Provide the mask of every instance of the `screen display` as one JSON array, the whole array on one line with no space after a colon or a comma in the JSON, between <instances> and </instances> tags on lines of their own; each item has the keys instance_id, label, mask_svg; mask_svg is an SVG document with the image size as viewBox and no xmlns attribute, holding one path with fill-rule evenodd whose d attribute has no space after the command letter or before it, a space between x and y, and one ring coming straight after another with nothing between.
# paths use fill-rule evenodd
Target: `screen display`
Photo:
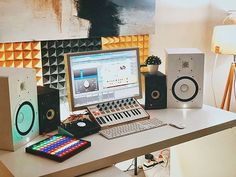
<instances>
[{"instance_id":1,"label":"screen display","mask_svg":"<svg viewBox=\"0 0 236 177\"><path fill-rule=\"evenodd\" d=\"M140 84L139 63L138 48L128 49L118 50L89 52L85 53L69 54L67 58L68 65L70 84L71 88L70 88L72 99L71 99L73 107L77 108L99 103L109 101L125 98L132 97L136 97L140 96L141 91Z\"/></svg>"}]
</instances>

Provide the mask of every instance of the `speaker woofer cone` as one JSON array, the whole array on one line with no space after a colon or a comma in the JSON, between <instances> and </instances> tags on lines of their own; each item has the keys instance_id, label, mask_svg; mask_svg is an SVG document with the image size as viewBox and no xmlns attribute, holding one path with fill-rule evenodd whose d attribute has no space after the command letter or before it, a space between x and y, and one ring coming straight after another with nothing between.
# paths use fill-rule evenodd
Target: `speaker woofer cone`
<instances>
[{"instance_id":1,"label":"speaker woofer cone","mask_svg":"<svg viewBox=\"0 0 236 177\"><path fill-rule=\"evenodd\" d=\"M172 93L175 98L179 101L184 102L188 102L192 100L197 96L199 88L197 83L193 78L186 76L182 76L184 77L181 77L175 80L172 86ZM185 98L182 97L182 99L178 94L177 92L176 94L176 89L177 85L184 81L184 80L190 84L191 84L194 89L193 93L191 94L189 94L190 90L191 92L190 85L189 85L184 82L185 83L181 84L179 88L180 88L181 94L187 94L191 95Z\"/></svg>"},{"instance_id":2,"label":"speaker woofer cone","mask_svg":"<svg viewBox=\"0 0 236 177\"><path fill-rule=\"evenodd\" d=\"M53 109L49 109L46 114L46 118L49 120L50 120L54 119L55 115L55 111Z\"/></svg>"},{"instance_id":3,"label":"speaker woofer cone","mask_svg":"<svg viewBox=\"0 0 236 177\"><path fill-rule=\"evenodd\" d=\"M35 112L33 106L30 102L26 101L22 103L18 109L16 115L16 129L19 134L23 136L27 135L31 130L34 124L35 118Z\"/></svg>"}]
</instances>

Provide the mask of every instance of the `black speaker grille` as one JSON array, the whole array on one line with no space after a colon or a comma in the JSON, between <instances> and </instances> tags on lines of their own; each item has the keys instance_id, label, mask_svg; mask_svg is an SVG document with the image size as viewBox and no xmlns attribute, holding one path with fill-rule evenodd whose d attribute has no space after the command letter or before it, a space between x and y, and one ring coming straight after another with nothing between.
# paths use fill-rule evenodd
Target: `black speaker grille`
<instances>
[{"instance_id":1,"label":"black speaker grille","mask_svg":"<svg viewBox=\"0 0 236 177\"><path fill-rule=\"evenodd\" d=\"M166 76L160 72L156 73L158 74L147 74L149 73L144 74L145 78L145 109L162 109L167 107L167 91L166 80Z\"/></svg>"}]
</instances>

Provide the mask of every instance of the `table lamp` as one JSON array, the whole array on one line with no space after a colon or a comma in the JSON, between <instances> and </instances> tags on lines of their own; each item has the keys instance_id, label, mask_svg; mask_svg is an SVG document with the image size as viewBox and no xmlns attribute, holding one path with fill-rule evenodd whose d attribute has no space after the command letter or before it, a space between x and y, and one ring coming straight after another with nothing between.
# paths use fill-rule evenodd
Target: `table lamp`
<instances>
[{"instance_id":1,"label":"table lamp","mask_svg":"<svg viewBox=\"0 0 236 177\"><path fill-rule=\"evenodd\" d=\"M212 44L211 49L214 53L218 54L229 55L233 55L234 60L233 61L230 68L227 81L225 87L223 98L221 104L221 109L224 109L225 103L227 100L226 109L228 112L230 108L231 96L232 88L234 80L235 71L236 65L236 25L221 25L223 26L218 26L214 27L214 29L212 39Z\"/></svg>"}]
</instances>

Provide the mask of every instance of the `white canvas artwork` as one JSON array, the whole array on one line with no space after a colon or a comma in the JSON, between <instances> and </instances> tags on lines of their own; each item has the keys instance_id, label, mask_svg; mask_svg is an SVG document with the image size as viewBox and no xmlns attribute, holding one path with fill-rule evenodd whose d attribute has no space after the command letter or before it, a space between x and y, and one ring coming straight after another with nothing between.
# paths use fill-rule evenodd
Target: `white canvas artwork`
<instances>
[{"instance_id":1,"label":"white canvas artwork","mask_svg":"<svg viewBox=\"0 0 236 177\"><path fill-rule=\"evenodd\" d=\"M76 38L100 37L126 35L145 34L153 34L155 31L154 15L155 17L155 0L16 0L0 0L0 43L2 42L35 41Z\"/></svg>"}]
</instances>

